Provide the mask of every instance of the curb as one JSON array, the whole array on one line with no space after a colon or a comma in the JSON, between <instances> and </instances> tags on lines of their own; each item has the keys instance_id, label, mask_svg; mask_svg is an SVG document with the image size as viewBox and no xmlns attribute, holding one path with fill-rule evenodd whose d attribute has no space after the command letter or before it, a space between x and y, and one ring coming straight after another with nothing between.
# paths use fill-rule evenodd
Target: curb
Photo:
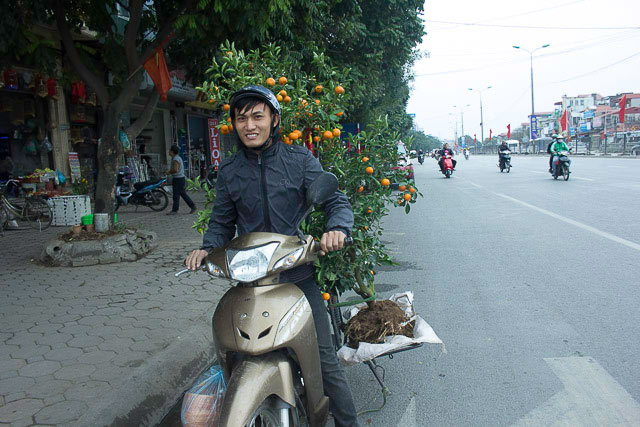
<instances>
[{"instance_id":1,"label":"curb","mask_svg":"<svg viewBox=\"0 0 640 427\"><path fill-rule=\"evenodd\" d=\"M74 425L79 426L121 426L125 425L148 426L157 425L181 397L184 392L216 357L212 337L211 318L216 305L214 304L207 313L199 317L193 324L192 328L161 352L150 359L140 368L134 371L131 376L122 380L109 395L102 396Z\"/></svg>"}]
</instances>

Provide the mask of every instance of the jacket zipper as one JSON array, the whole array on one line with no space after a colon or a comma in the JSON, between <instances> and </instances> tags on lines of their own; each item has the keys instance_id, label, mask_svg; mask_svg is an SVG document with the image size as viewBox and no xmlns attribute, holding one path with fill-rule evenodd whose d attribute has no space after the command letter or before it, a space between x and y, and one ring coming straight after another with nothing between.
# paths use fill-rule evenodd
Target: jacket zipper
<instances>
[{"instance_id":1,"label":"jacket zipper","mask_svg":"<svg viewBox=\"0 0 640 427\"><path fill-rule=\"evenodd\" d=\"M268 201L266 187L266 181L264 167L261 154L258 154L258 164L260 168L261 180L261 187L263 206L263 215L265 223L265 227L267 232L271 232L271 225L268 206Z\"/></svg>"}]
</instances>

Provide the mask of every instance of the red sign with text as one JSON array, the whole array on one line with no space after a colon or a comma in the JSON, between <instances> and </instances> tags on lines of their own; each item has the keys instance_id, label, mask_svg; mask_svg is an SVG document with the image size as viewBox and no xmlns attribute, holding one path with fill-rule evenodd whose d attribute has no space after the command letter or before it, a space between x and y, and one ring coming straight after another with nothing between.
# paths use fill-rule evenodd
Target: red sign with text
<instances>
[{"instance_id":1,"label":"red sign with text","mask_svg":"<svg viewBox=\"0 0 640 427\"><path fill-rule=\"evenodd\" d=\"M217 119L213 118L208 118L208 129L210 145L211 161L213 165L219 166L221 160L220 141L219 133L217 127L218 123Z\"/></svg>"}]
</instances>

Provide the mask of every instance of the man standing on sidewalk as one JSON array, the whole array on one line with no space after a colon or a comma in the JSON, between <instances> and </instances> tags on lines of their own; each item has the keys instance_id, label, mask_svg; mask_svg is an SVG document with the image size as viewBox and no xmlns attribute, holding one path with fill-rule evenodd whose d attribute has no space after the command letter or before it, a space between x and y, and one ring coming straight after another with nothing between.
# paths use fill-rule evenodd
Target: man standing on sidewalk
<instances>
[{"instance_id":1,"label":"man standing on sidewalk","mask_svg":"<svg viewBox=\"0 0 640 427\"><path fill-rule=\"evenodd\" d=\"M172 188L173 186L173 202L172 211L167 214L170 215L174 215L178 213L180 198L181 196L190 208L190 214L197 211L195 204L188 195L185 188L186 184L186 179L184 173L184 166L183 161L179 155L179 147L176 145L172 145L169 151L169 154L172 160L171 163L171 168L167 171L167 175L173 175Z\"/></svg>"}]
</instances>

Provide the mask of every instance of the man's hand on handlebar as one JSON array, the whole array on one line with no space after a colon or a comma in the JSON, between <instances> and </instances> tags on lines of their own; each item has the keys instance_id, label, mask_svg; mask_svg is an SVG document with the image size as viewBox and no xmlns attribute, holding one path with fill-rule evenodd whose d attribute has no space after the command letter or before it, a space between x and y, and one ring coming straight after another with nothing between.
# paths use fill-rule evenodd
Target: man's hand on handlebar
<instances>
[{"instance_id":1,"label":"man's hand on handlebar","mask_svg":"<svg viewBox=\"0 0 640 427\"><path fill-rule=\"evenodd\" d=\"M325 254L333 251L338 250L343 248L346 237L347 237L344 232L338 230L334 230L323 234L320 241L321 249L319 253L320 256L324 256Z\"/></svg>"},{"instance_id":2,"label":"man's hand on handlebar","mask_svg":"<svg viewBox=\"0 0 640 427\"><path fill-rule=\"evenodd\" d=\"M199 249L191 252L187 257L185 261L186 268L194 272L201 265L202 261L209 253L205 250Z\"/></svg>"}]
</instances>

